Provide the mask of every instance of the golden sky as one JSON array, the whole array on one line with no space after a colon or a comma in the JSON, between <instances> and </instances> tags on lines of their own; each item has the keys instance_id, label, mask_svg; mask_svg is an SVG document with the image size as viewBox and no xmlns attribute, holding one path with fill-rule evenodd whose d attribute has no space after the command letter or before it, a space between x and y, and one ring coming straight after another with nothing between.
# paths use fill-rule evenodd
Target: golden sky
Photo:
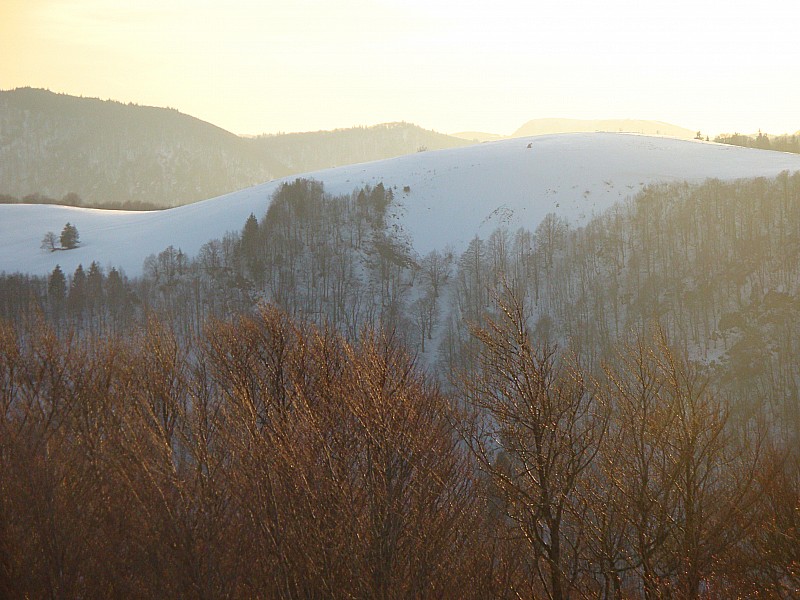
<instances>
[{"instance_id":1,"label":"golden sky","mask_svg":"<svg viewBox=\"0 0 800 600\"><path fill-rule=\"evenodd\" d=\"M666 121L712 134L731 131L784 133L800 130L800 3L787 1L693 0L554 0L547 2L412 0L69 0L0 0L0 89L31 86L64 93L174 108L238 133L306 131L403 120L446 132L474 130L508 134L531 118L636 118Z\"/></svg>"}]
</instances>

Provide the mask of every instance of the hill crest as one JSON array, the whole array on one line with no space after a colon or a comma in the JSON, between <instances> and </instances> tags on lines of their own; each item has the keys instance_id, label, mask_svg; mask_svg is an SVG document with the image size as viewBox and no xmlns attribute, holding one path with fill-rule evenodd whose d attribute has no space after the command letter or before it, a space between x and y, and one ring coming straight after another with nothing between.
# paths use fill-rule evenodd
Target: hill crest
<instances>
[{"instance_id":1,"label":"hill crest","mask_svg":"<svg viewBox=\"0 0 800 600\"><path fill-rule=\"evenodd\" d=\"M520 225L532 230L551 212L578 225L652 183L678 181L701 182L708 178L729 179L775 175L785 170L800 171L800 156L710 143L643 136L600 133L545 136L483 144L454 149L417 153L392 159L317 171L306 175L323 183L327 192L348 195L360 187L380 183L392 190L395 199L388 212L389 225L403 232L418 255L449 247L461 251L475 235L487 236L500 225L514 232ZM263 217L273 194L282 183L281 179L205 201L164 211L137 213L36 205L0 205L0 271L47 274L59 263L66 272L96 260L103 266L122 267L130 277L141 273L144 258L171 245L192 256L208 241L241 229L250 213ZM46 231L59 232L67 221L79 229L81 246L71 251L48 252L39 248Z\"/></svg>"},{"instance_id":2,"label":"hill crest","mask_svg":"<svg viewBox=\"0 0 800 600\"><path fill-rule=\"evenodd\" d=\"M562 133L606 132L627 133L636 133L646 135L657 135L687 139L692 139L696 136L696 132L676 125L660 121L629 119L616 120L612 119L590 120L555 118L543 118L529 121L512 134L511 137L521 137Z\"/></svg>"},{"instance_id":3,"label":"hill crest","mask_svg":"<svg viewBox=\"0 0 800 600\"><path fill-rule=\"evenodd\" d=\"M243 137L176 110L66 95L38 89L24 88L0 92L0 193L20 197L37 193L58 199L73 191L88 204L111 205L137 201L168 207L199 201L280 177L339 165L382 159L415 152L422 148L434 149L461 146L469 143L404 122L331 131L249 137Z\"/></svg>"}]
</instances>

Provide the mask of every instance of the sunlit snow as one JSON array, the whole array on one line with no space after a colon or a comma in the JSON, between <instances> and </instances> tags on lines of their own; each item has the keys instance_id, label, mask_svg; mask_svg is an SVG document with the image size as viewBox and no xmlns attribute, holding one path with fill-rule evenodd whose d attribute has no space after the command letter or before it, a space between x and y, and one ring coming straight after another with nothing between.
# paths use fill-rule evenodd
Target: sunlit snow
<instances>
[{"instance_id":1,"label":"sunlit snow","mask_svg":"<svg viewBox=\"0 0 800 600\"><path fill-rule=\"evenodd\" d=\"M366 184L382 183L394 192L395 202L390 208L390 224L403 229L419 254L450 245L461 251L475 234L486 237L498 226L535 228L546 214L554 212L578 225L650 183L685 180L696 183L709 178L730 179L775 175L785 170L800 171L800 155L788 154L701 142L627 134L599 133L591 134L566 134L514 139L449 150L422 152L404 157L325 170L304 175L322 181L327 192L346 195ZM283 180L277 180L199 203L157 212L108 211L41 205L0 205L0 271L47 274L58 264L69 274L81 263L85 267L95 260L103 267L120 266L129 277L141 274L145 258L171 245L192 256L210 239L222 237L227 231L240 231L250 212L262 218L270 198ZM51 252L40 248L43 236L50 230L58 236L67 221L79 228L81 246L73 250Z\"/></svg>"}]
</instances>

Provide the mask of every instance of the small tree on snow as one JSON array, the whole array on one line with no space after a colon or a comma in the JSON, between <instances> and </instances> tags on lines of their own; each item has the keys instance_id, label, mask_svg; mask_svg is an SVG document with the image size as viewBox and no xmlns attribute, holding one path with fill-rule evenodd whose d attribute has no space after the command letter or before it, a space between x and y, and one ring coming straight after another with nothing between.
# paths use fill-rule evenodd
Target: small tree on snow
<instances>
[{"instance_id":1,"label":"small tree on snow","mask_svg":"<svg viewBox=\"0 0 800 600\"><path fill-rule=\"evenodd\" d=\"M68 222L63 229L60 236L60 240L62 248L67 249L73 249L79 245L79 235L76 227Z\"/></svg>"},{"instance_id":2,"label":"small tree on snow","mask_svg":"<svg viewBox=\"0 0 800 600\"><path fill-rule=\"evenodd\" d=\"M41 244L41 248L48 251L53 252L57 249L57 245L59 241L57 236L51 231L48 231L43 238Z\"/></svg>"}]
</instances>

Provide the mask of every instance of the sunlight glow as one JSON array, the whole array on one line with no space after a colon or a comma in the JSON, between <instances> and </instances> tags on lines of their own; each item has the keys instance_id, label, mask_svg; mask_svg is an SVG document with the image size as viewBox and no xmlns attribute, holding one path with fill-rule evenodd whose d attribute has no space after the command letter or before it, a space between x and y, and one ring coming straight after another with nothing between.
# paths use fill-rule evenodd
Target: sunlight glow
<instances>
[{"instance_id":1,"label":"sunlight glow","mask_svg":"<svg viewBox=\"0 0 800 600\"><path fill-rule=\"evenodd\" d=\"M404 120L442 131L479 130L508 134L530 119L543 117L656 119L714 133L729 131L786 133L800 129L795 100L800 89L796 22L800 12L795 3L771 0L760 3L673 0L649 2L568 0L543 6L505 0L492 3L407 0L302 0L291 2L236 0L231 2L142 0L132 5L106 0L6 0L0 8L0 88L43 87L60 92L173 107L238 133L314 130Z\"/></svg>"}]
</instances>

